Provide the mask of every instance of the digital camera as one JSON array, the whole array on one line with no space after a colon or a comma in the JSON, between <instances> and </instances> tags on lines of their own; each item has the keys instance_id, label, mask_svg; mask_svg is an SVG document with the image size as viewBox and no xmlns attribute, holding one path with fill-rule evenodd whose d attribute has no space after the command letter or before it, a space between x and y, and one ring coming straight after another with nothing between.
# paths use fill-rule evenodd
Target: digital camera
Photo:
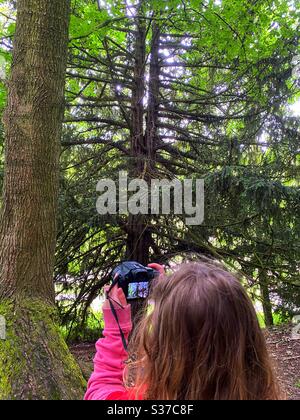
<instances>
[{"instance_id":1,"label":"digital camera","mask_svg":"<svg viewBox=\"0 0 300 420\"><path fill-rule=\"evenodd\" d=\"M149 296L152 280L159 276L159 272L158 271L148 267L146 267L138 263L133 261L128 261L130 262L125 262L120 265L116 267L112 274L114 279L113 282L123 289L125 295L128 300L145 299Z\"/></svg>"}]
</instances>

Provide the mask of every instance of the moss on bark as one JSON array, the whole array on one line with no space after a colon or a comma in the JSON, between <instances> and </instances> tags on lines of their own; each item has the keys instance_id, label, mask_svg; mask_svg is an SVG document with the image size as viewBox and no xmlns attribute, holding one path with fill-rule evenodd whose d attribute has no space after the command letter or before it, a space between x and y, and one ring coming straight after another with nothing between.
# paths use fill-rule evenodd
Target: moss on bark
<instances>
[{"instance_id":1,"label":"moss on bark","mask_svg":"<svg viewBox=\"0 0 300 420\"><path fill-rule=\"evenodd\" d=\"M58 329L56 308L37 299L24 299L20 301L0 301L0 315L5 316L7 329L5 340L0 340L0 400L17 400L21 399L32 400L67 400L82 399L86 385L79 367L71 354Z\"/></svg>"}]
</instances>

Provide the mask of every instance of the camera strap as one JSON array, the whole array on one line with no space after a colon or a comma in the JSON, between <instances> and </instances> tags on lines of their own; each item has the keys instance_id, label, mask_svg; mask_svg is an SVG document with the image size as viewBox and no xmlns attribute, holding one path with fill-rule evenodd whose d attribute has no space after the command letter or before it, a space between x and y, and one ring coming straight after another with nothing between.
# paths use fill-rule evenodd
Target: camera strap
<instances>
[{"instance_id":1,"label":"camera strap","mask_svg":"<svg viewBox=\"0 0 300 420\"><path fill-rule=\"evenodd\" d=\"M124 333L120 325L116 309L115 308L113 302L117 304L120 308L124 309L124 308L121 304L110 297L109 294L110 292L117 282L117 279L115 279L110 288L107 292L106 294L106 298L108 299L112 313L117 323L120 333L122 341L123 346L126 352L128 352L128 347Z\"/></svg>"}]
</instances>

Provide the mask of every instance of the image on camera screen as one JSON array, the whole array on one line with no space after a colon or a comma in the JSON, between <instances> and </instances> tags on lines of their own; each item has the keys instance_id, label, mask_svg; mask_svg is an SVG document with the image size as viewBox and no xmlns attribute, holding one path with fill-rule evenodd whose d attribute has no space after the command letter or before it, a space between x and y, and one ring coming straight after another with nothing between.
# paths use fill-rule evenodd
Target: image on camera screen
<instances>
[{"instance_id":1,"label":"image on camera screen","mask_svg":"<svg viewBox=\"0 0 300 420\"><path fill-rule=\"evenodd\" d=\"M147 282L140 282L136 283L130 283L128 287L128 299L147 298L149 293L149 283Z\"/></svg>"}]
</instances>

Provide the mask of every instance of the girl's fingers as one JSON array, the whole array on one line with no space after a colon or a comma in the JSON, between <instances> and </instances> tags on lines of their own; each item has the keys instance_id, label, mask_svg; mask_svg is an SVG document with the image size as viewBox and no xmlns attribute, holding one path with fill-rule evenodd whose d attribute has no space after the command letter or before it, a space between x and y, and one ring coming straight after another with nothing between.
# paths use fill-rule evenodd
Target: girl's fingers
<instances>
[{"instance_id":1,"label":"girl's fingers","mask_svg":"<svg viewBox=\"0 0 300 420\"><path fill-rule=\"evenodd\" d=\"M102 307L104 309L108 308L110 307L108 299L106 299L103 304ZM104 286L105 295L106 297L106 295L109 290L109 286Z\"/></svg>"},{"instance_id":2,"label":"girl's fingers","mask_svg":"<svg viewBox=\"0 0 300 420\"><path fill-rule=\"evenodd\" d=\"M152 263L147 266L159 272L161 276L162 275L165 275L165 268L161 265L156 263Z\"/></svg>"},{"instance_id":3,"label":"girl's fingers","mask_svg":"<svg viewBox=\"0 0 300 420\"><path fill-rule=\"evenodd\" d=\"M122 306L126 306L127 304L126 296L125 295L122 288L119 288L118 291L118 300Z\"/></svg>"},{"instance_id":4,"label":"girl's fingers","mask_svg":"<svg viewBox=\"0 0 300 420\"><path fill-rule=\"evenodd\" d=\"M105 295L106 295L108 291L110 297L114 300L118 302L118 301L117 286L112 287L114 288L109 292L110 286L104 286ZM104 300L103 309L107 308L111 308L110 307L109 299Z\"/></svg>"},{"instance_id":5,"label":"girl's fingers","mask_svg":"<svg viewBox=\"0 0 300 420\"><path fill-rule=\"evenodd\" d=\"M118 288L118 287L119 286L115 285L110 292L109 295L113 301L117 302L118 303L123 307L127 305L127 301L124 293L122 288ZM105 291L108 291L110 287L108 286L107 290ZM117 304L114 306L118 306Z\"/></svg>"}]
</instances>

